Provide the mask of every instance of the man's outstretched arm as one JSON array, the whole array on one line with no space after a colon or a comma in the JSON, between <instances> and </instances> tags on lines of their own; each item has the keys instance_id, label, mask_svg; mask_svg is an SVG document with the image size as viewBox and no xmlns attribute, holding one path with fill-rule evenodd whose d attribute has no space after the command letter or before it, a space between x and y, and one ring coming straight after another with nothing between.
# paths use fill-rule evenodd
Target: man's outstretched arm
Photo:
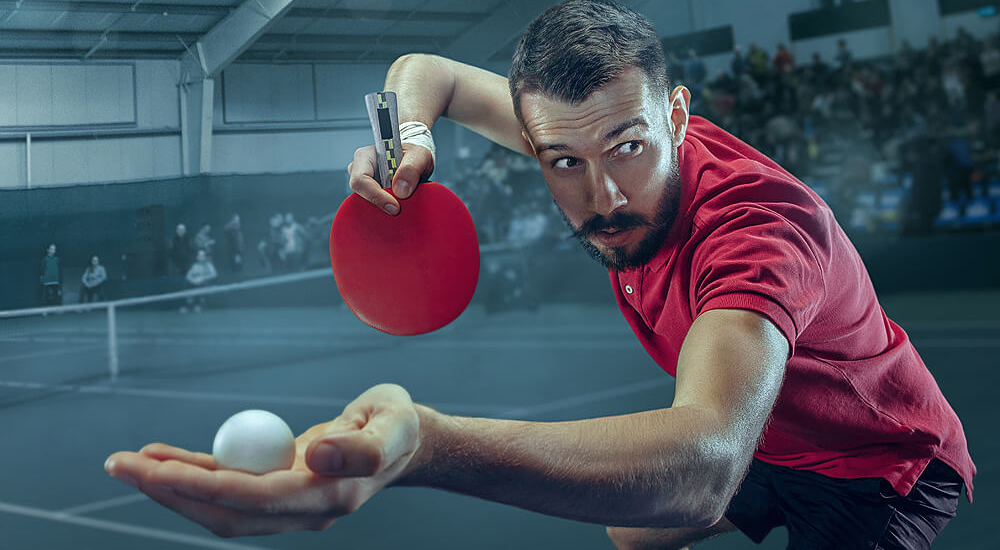
<instances>
[{"instance_id":1,"label":"man's outstretched arm","mask_svg":"<svg viewBox=\"0 0 1000 550\"><path fill-rule=\"evenodd\" d=\"M657 527L708 526L718 522L743 477L781 384L789 345L775 326L755 313L738 310L713 310L698 316L687 336L679 356L675 397L673 407L626 415L569 422L547 423L452 417L418 405L422 437L418 452L396 484L435 487L566 518L609 525Z\"/></svg>"},{"instance_id":2,"label":"man's outstretched arm","mask_svg":"<svg viewBox=\"0 0 1000 550\"><path fill-rule=\"evenodd\" d=\"M336 419L310 428L296 439L296 460L291 469L256 475L219 468L212 456L162 444L149 444L139 452L112 453L104 467L111 475L138 488L159 503L223 536L261 535L300 529L326 529L342 516L352 513L378 491L392 484L421 485L462 493L552 515L608 525L658 527L711 525L721 517L745 470L781 384L788 345L773 324L753 313L719 309L697 317L680 351L674 407L622 416L558 423L539 423L450 417L413 404L404 388L387 384L373 387L351 402Z\"/></svg>"}]
</instances>

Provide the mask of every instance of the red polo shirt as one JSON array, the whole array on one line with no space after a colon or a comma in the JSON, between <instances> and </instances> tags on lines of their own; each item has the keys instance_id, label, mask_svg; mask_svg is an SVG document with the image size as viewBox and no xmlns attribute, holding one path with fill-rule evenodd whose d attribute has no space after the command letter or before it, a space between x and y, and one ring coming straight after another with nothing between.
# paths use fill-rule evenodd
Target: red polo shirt
<instances>
[{"instance_id":1,"label":"red polo shirt","mask_svg":"<svg viewBox=\"0 0 1000 550\"><path fill-rule=\"evenodd\" d=\"M791 352L783 385L755 456L765 462L839 478L882 477L902 495L907 495L929 461L936 457L954 468L964 479L970 501L975 470L961 424L904 331L884 314L860 257L826 205L812 190L759 152L700 117L692 117L678 157L683 187L678 216L657 257L641 268L609 274L621 311L651 357L674 377L679 350L693 320L706 310L728 308L754 311L772 321L788 340Z\"/></svg>"}]
</instances>

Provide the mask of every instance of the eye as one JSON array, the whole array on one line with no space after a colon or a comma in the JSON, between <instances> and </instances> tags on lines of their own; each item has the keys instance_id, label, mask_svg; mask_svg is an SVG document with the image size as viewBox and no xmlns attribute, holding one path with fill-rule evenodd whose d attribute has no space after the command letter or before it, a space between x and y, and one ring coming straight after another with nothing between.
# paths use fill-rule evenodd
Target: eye
<instances>
[{"instance_id":1,"label":"eye","mask_svg":"<svg viewBox=\"0 0 1000 550\"><path fill-rule=\"evenodd\" d=\"M571 157L562 157L552 162L552 168L563 169L571 168L575 166L580 163L577 158Z\"/></svg>"},{"instance_id":2,"label":"eye","mask_svg":"<svg viewBox=\"0 0 1000 550\"><path fill-rule=\"evenodd\" d=\"M620 145L614 150L613 156L626 155L633 156L641 153L643 149L642 142L637 140L633 140Z\"/></svg>"}]
</instances>

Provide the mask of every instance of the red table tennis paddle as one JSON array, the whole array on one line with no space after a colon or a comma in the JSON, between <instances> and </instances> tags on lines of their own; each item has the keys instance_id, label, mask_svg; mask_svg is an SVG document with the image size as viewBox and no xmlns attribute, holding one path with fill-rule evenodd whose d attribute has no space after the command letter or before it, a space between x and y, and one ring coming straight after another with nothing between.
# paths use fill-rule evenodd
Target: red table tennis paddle
<instances>
[{"instance_id":1,"label":"red table tennis paddle","mask_svg":"<svg viewBox=\"0 0 1000 550\"><path fill-rule=\"evenodd\" d=\"M463 202L448 187L428 181L419 185L409 198L400 201L400 214L391 217L357 194L350 195L338 209L331 228L330 255L337 286L344 301L360 320L377 329L393 335L418 335L441 328L459 316L472 299L478 280L480 263L478 241L472 219ZM389 189L401 152L395 92L378 92L365 97L375 137L378 160L378 178L384 188Z\"/></svg>"}]
</instances>

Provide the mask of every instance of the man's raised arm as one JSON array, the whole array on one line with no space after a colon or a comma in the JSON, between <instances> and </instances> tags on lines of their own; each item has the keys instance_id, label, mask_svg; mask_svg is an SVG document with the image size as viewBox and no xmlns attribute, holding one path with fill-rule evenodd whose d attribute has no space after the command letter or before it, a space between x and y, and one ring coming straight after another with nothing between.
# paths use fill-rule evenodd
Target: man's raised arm
<instances>
[{"instance_id":1,"label":"man's raised arm","mask_svg":"<svg viewBox=\"0 0 1000 550\"><path fill-rule=\"evenodd\" d=\"M521 136L521 128L514 114L506 78L491 72L437 56L422 54L409 54L401 57L392 64L386 76L385 89L396 92L400 124L413 121L422 123L431 129L439 117L444 116L510 149L531 155L530 148ZM400 205L397 199L382 189L375 179L375 147L368 146L356 149L353 161L349 167L351 189L390 214L398 213ZM434 168L432 156L428 149L403 143L404 155L393 179L393 190L397 197L404 199L410 195L420 180L430 175Z\"/></svg>"}]
</instances>

